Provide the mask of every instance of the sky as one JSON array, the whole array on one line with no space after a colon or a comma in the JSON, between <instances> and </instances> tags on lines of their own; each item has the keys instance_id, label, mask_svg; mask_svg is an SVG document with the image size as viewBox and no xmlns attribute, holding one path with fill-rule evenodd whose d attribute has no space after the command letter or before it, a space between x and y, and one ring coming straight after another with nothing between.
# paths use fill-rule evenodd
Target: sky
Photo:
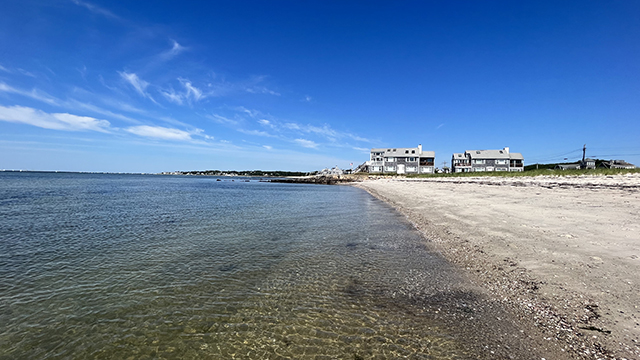
<instances>
[{"instance_id":1,"label":"sky","mask_svg":"<svg viewBox=\"0 0 640 360\"><path fill-rule=\"evenodd\" d=\"M468 150L509 148L524 155L525 164L579 160L585 143L588 157L621 159L640 164L640 1L279 1L209 1L3 0L0 15L0 169L125 172L156 172L180 170L272 170L311 171L334 166L349 168L368 160L370 148L423 146L424 150L436 151L436 166L450 162L452 153Z\"/></svg>"}]
</instances>

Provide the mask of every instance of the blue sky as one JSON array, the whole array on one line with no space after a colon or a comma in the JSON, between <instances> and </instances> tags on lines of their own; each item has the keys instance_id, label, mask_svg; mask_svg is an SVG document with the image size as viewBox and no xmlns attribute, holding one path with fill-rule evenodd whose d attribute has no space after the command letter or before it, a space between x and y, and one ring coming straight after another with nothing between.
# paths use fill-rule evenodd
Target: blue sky
<instances>
[{"instance_id":1,"label":"blue sky","mask_svg":"<svg viewBox=\"0 0 640 360\"><path fill-rule=\"evenodd\" d=\"M524 155L526 163L577 160L586 142L588 156L625 159L640 164L640 1L204 1L4 0L0 17L0 169L135 172L218 169L309 170L363 163L371 147L407 147L420 145L436 152L436 163L449 162L452 153L473 149L495 149L507 146Z\"/></svg>"}]
</instances>

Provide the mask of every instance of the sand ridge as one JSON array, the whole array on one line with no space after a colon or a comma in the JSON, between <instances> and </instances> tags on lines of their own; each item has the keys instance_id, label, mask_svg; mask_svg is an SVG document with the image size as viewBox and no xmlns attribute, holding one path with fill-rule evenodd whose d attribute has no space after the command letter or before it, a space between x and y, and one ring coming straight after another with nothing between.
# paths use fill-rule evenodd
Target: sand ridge
<instances>
[{"instance_id":1,"label":"sand ridge","mask_svg":"<svg viewBox=\"0 0 640 360\"><path fill-rule=\"evenodd\" d=\"M507 178L497 177L437 178L408 179L402 178L367 180L356 185L389 203L405 215L430 241L436 242L446 258L462 268L472 279L521 318L524 326L533 325L546 342L569 358L608 359L640 359L640 235L640 173L626 175L557 177L549 176Z\"/></svg>"}]
</instances>

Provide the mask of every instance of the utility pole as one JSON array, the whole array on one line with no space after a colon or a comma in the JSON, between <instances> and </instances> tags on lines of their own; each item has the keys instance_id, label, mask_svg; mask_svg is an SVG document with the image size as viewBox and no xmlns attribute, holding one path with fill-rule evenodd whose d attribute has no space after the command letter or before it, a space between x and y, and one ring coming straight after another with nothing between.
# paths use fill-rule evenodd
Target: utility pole
<instances>
[{"instance_id":1,"label":"utility pole","mask_svg":"<svg viewBox=\"0 0 640 360\"><path fill-rule=\"evenodd\" d=\"M585 160L586 146L586 144L584 144L583 149L583 154L582 161L584 164Z\"/></svg>"}]
</instances>

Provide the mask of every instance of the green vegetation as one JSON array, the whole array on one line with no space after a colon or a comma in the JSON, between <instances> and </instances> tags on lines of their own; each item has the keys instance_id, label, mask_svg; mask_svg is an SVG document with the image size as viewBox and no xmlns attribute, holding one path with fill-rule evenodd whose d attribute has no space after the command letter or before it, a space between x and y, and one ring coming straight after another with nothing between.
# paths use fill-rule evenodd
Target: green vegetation
<instances>
[{"instance_id":1,"label":"green vegetation","mask_svg":"<svg viewBox=\"0 0 640 360\"><path fill-rule=\"evenodd\" d=\"M475 177L482 176L505 177L541 176L543 175L562 176L595 175L615 175L633 173L640 173L640 168L632 169L608 169L604 168L594 169L566 170L557 170L542 168L537 169L520 172L473 172L459 173L437 174L423 174L407 175L407 177L412 178L448 177Z\"/></svg>"},{"instance_id":2,"label":"green vegetation","mask_svg":"<svg viewBox=\"0 0 640 360\"><path fill-rule=\"evenodd\" d=\"M579 161L575 161L573 162L554 163L546 164L533 164L525 166L524 169L526 171L538 169L554 169L556 165L575 164ZM604 161L608 161L609 160L595 159L595 164L597 169Z\"/></svg>"}]
</instances>

